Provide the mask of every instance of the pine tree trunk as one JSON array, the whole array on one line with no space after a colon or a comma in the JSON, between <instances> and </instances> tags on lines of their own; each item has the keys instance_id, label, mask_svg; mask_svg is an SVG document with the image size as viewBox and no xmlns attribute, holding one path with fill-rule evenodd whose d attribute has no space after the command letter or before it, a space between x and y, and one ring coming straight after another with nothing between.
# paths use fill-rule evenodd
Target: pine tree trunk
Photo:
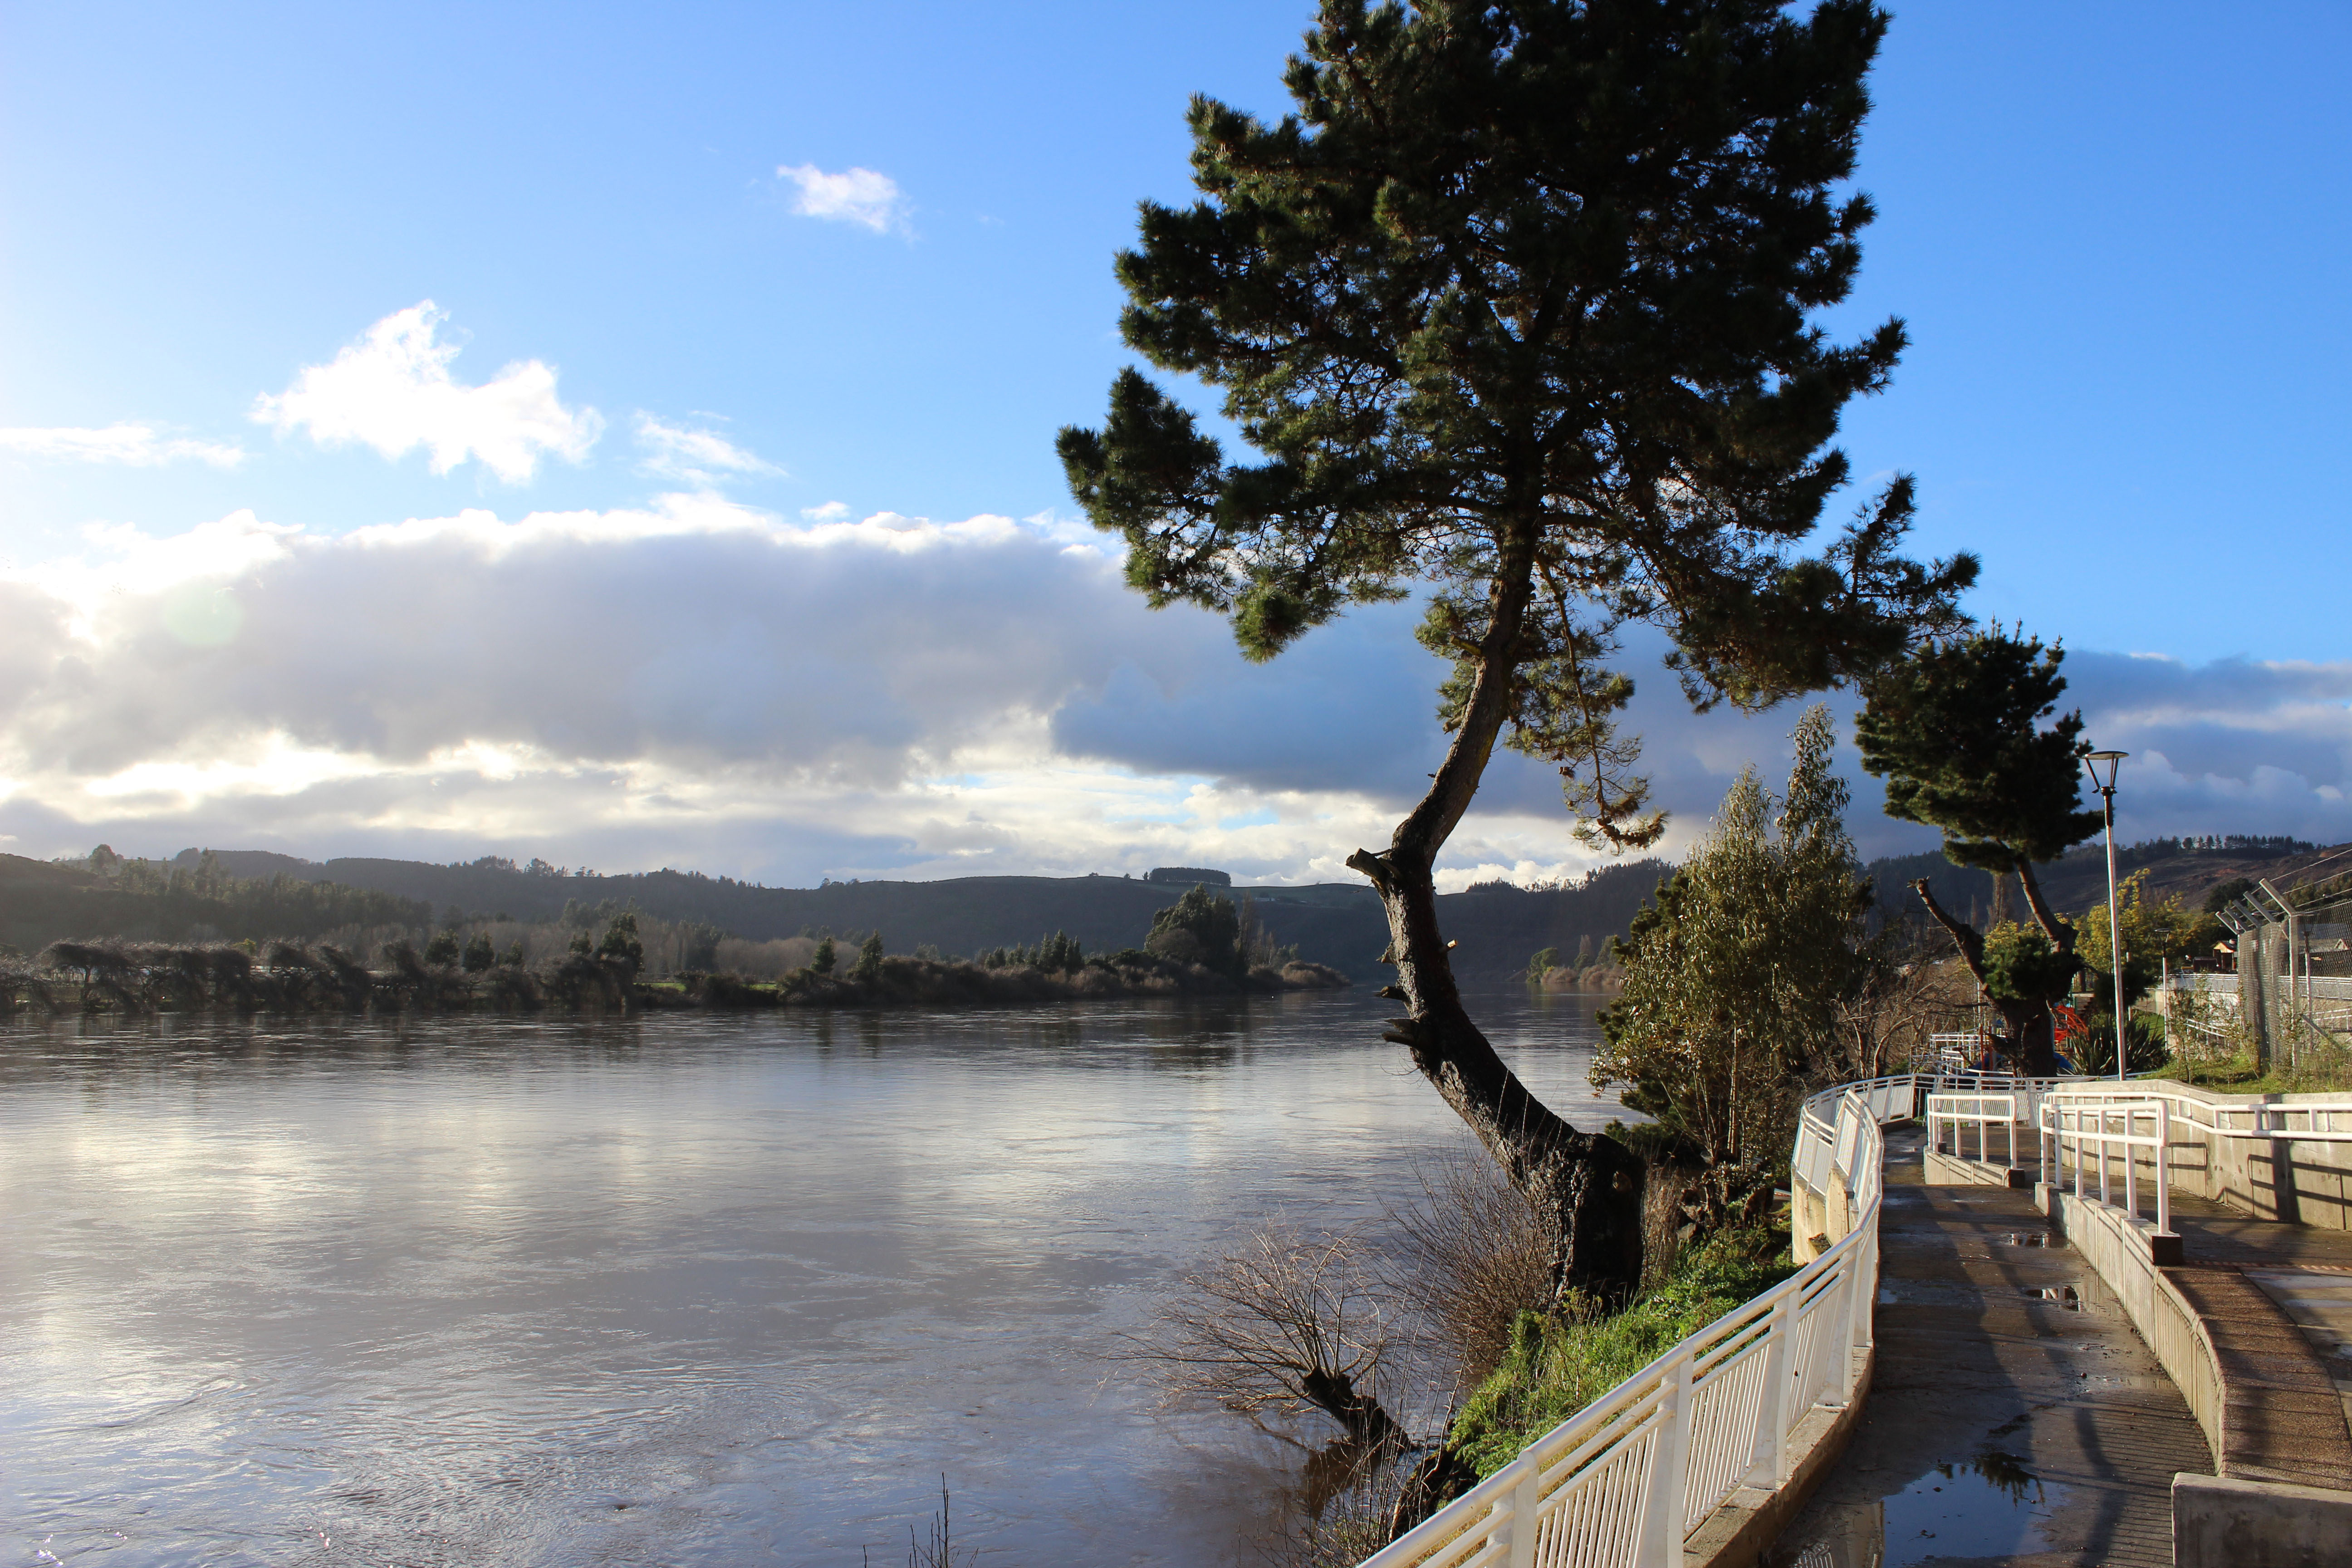
<instances>
[{"instance_id":1,"label":"pine tree trunk","mask_svg":"<svg viewBox=\"0 0 2352 1568\"><path fill-rule=\"evenodd\" d=\"M1643 1162L1613 1140L1570 1126L1530 1094L1500 1058L1464 1007L1437 919L1433 872L1435 857L1468 806L1510 709L1515 652L1530 594L1533 527L1507 542L1490 601L1493 614L1471 691L1448 753L1422 803L1395 830L1390 848L1377 855L1360 849L1347 863L1370 879L1387 912L1391 942L1383 961L1396 964L1397 981L1381 993L1404 1002L1407 1016L1391 1020L1383 1038L1407 1046L1414 1064L1552 1226L1552 1299L1557 1305L1576 1290L1612 1302L1630 1293L1642 1275Z\"/></svg>"},{"instance_id":2,"label":"pine tree trunk","mask_svg":"<svg viewBox=\"0 0 2352 1568\"><path fill-rule=\"evenodd\" d=\"M2050 1077L2057 1073L2053 1034L2047 1005L2034 1002L1996 999L1987 995L1986 1000L2002 1016L2012 1068L2026 1077ZM1982 989L1985 980L1982 934L1946 911L1933 895L1929 883L1924 878L1911 884L1929 913L1952 937L1963 961ZM2038 887L2021 877L2031 902L2038 900Z\"/></svg>"}]
</instances>

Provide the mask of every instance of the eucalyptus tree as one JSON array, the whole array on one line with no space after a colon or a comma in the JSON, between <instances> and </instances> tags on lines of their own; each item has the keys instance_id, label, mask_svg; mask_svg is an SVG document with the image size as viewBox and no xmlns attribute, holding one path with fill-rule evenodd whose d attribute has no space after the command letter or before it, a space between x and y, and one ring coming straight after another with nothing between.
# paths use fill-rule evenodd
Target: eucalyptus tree
<instances>
[{"instance_id":1,"label":"eucalyptus tree","mask_svg":"<svg viewBox=\"0 0 2352 1568\"><path fill-rule=\"evenodd\" d=\"M1822 0L1801 17L1771 0L1433 0L1413 6L1328 0L1284 75L1295 110L1273 123L1205 97L1190 106L1196 203L1141 205L1139 245L1118 257L1124 341L1153 365L1204 383L1250 452L1234 461L1191 410L1135 368L1118 374L1101 427L1064 429L1058 447L1076 495L1096 525L1125 536L1129 582L1158 605L1188 601L1226 615L1244 653L1262 661L1351 605L1421 596L1423 641L1453 666L1439 692L1446 756L1385 847L1350 857L1384 900L1403 1014L1387 1031L1556 1226L1554 1289L1622 1290L1639 1274L1639 1162L1611 1140L1573 1129L1535 1099L1502 1063L1461 1002L1436 917L1433 870L1500 742L1553 764L1587 842L1621 848L1654 843L1663 828L1620 718L1634 689L1616 658L1622 628L1648 622L1672 637L1670 663L1694 704L1753 707L1861 677L1955 618L1952 598L1975 577L1969 557L1922 564L1901 556L1913 487L1898 479L1810 553L1825 502L1851 476L1832 440L1844 404L1885 384L1906 337L1893 320L1850 343L1832 342L1813 317L1850 294L1871 203L1838 188L1850 175L1885 15L1864 0Z\"/></svg>"},{"instance_id":2,"label":"eucalyptus tree","mask_svg":"<svg viewBox=\"0 0 2352 1568\"><path fill-rule=\"evenodd\" d=\"M1833 731L1825 704L1808 709L1794 731L1795 763L1784 795L1774 801L1750 767L1739 774L1706 833L1616 950L1627 974L1623 993L1601 1018L1606 1044L1591 1069L1595 1087L1624 1086L1623 1100L1676 1134L1696 1158L1700 1177L1685 1210L1706 1228L1759 1219L1772 1201L1776 1164L1786 1157L1807 1068L1838 1054L1842 1007L1863 988L1874 965L1864 925L1872 893L1844 825L1849 789L1832 770Z\"/></svg>"}]
</instances>

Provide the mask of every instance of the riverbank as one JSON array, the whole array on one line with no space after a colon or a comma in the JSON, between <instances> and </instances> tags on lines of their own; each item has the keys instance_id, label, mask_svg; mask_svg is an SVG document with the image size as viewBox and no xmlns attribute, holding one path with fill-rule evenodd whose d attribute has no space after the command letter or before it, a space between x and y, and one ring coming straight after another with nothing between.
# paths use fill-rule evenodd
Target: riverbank
<instances>
[{"instance_id":1,"label":"riverbank","mask_svg":"<svg viewBox=\"0 0 2352 1568\"><path fill-rule=\"evenodd\" d=\"M275 943L260 957L238 944L58 943L46 963L0 965L0 1012L35 1016L225 1011L239 1014L361 1015L568 1012L730 1011L782 1008L960 1008L1083 1000L1277 993L1345 988L1349 978L1323 965L1297 962L1230 973L1133 950L1090 957L1063 968L886 954L846 973L803 967L772 981L703 972L646 980L635 963L604 953L578 952L541 967L499 963L474 968L425 962L405 942L389 949L381 966L368 966L331 945Z\"/></svg>"}]
</instances>

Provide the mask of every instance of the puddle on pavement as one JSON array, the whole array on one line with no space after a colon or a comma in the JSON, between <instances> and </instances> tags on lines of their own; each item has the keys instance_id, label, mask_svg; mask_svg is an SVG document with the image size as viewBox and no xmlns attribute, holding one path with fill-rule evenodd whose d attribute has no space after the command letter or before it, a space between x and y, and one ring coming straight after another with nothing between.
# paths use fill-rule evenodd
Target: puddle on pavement
<instances>
[{"instance_id":1,"label":"puddle on pavement","mask_svg":"<svg viewBox=\"0 0 2352 1568\"><path fill-rule=\"evenodd\" d=\"M2021 1289L2020 1294L2030 1300L2038 1300L2059 1305L2069 1311L2081 1311L2085 1310L2085 1304L2074 1285L2064 1285L2054 1287Z\"/></svg>"},{"instance_id":2,"label":"puddle on pavement","mask_svg":"<svg viewBox=\"0 0 2352 1568\"><path fill-rule=\"evenodd\" d=\"M1768 1561L1777 1568L1898 1568L1946 1558L1969 1559L2009 1556L2055 1549L2042 1529L2051 1513L2064 1503L2072 1489L2045 1483L2032 1474L2019 1456L1989 1448L1969 1462L1937 1466L1902 1489L1877 1501L1835 1508L1801 1542L1783 1542Z\"/></svg>"},{"instance_id":3,"label":"puddle on pavement","mask_svg":"<svg viewBox=\"0 0 2352 1568\"><path fill-rule=\"evenodd\" d=\"M2043 1230L2025 1233L2010 1233L2001 1238L2000 1245L2013 1247L2040 1248L2053 1246L2053 1241L2050 1233Z\"/></svg>"}]
</instances>

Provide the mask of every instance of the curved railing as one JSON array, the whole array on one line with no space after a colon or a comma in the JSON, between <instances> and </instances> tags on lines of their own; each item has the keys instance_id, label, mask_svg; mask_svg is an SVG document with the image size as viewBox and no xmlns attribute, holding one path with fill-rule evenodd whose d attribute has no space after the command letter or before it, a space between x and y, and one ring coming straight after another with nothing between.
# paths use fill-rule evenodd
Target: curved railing
<instances>
[{"instance_id":1,"label":"curved railing","mask_svg":"<svg viewBox=\"0 0 2352 1568\"><path fill-rule=\"evenodd\" d=\"M1528 1447L1510 1463L1363 1563L1362 1568L1615 1568L1680 1562L1685 1542L1742 1486L1771 1490L1787 1484L1801 1458L1799 1426L1818 1408L1843 1409L1867 1373L1879 1262L1877 1223L1883 1194L1883 1123L1916 1115L1923 1094L1944 1091L1982 1093L2025 1088L2028 1081L1975 1076L1905 1075L1839 1086L1814 1095L1802 1105L1791 1155L1792 1184L1829 1198L1831 1245L1788 1279L1718 1318Z\"/></svg>"}]
</instances>

